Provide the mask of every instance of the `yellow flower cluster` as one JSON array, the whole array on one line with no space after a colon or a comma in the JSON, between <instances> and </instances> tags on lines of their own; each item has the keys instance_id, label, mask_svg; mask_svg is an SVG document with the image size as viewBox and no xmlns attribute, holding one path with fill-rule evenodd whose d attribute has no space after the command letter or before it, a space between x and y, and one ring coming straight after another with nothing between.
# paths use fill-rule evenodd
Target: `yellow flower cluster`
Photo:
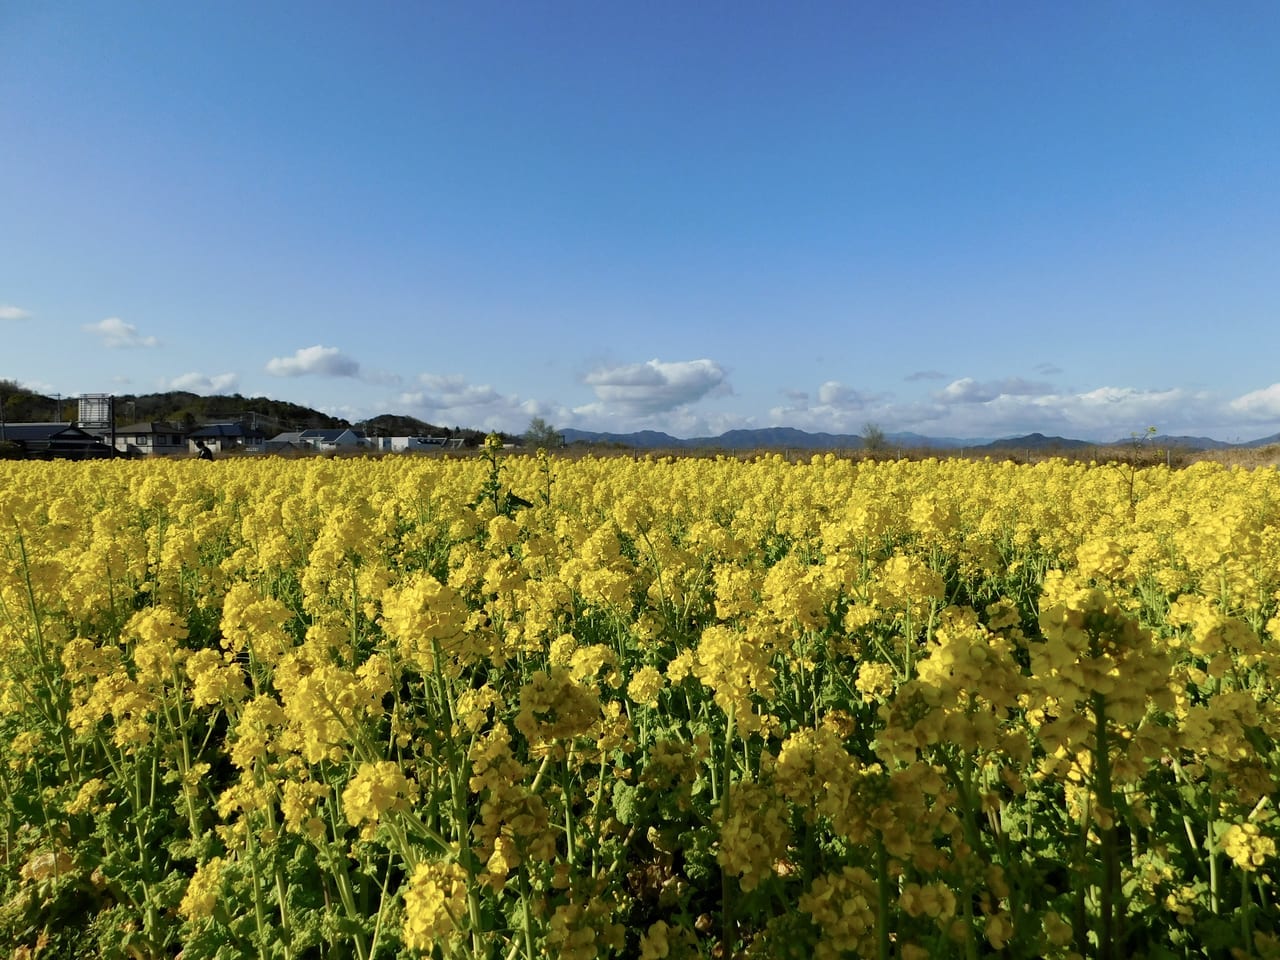
<instances>
[{"instance_id":1,"label":"yellow flower cluster","mask_svg":"<svg viewBox=\"0 0 1280 960\"><path fill-rule=\"evenodd\" d=\"M416 867L409 879L404 895L405 917L403 930L405 945L412 949L430 951L438 943L448 944L449 938L462 924L466 912L467 882L466 873L457 862L423 862Z\"/></svg>"},{"instance_id":2,"label":"yellow flower cluster","mask_svg":"<svg viewBox=\"0 0 1280 960\"><path fill-rule=\"evenodd\" d=\"M121 937L137 955L215 956L220 943L277 955L417 953L450 956L767 956L782 945L797 955L969 956L991 950L1063 958L1098 943L1111 955L1211 953L1216 920L1233 912L1259 952L1280 927L1273 891L1280 756L1280 472L1199 465L1183 470L1083 463L859 462L829 454L806 459L508 457L491 441L478 456L161 463L0 463L0 813L11 826L9 863L82 864ZM14 891L50 878L14 867Z\"/></svg>"},{"instance_id":3,"label":"yellow flower cluster","mask_svg":"<svg viewBox=\"0 0 1280 960\"><path fill-rule=\"evenodd\" d=\"M1224 851L1241 869L1250 872L1255 872L1276 854L1276 841L1271 837L1263 835L1259 826L1253 821L1230 825L1224 833L1221 842Z\"/></svg>"},{"instance_id":4,"label":"yellow flower cluster","mask_svg":"<svg viewBox=\"0 0 1280 960\"><path fill-rule=\"evenodd\" d=\"M199 866L189 882L178 909L179 913L190 920L203 920L212 916L222 896L221 884L225 861L222 857L214 857Z\"/></svg>"},{"instance_id":5,"label":"yellow flower cluster","mask_svg":"<svg viewBox=\"0 0 1280 960\"><path fill-rule=\"evenodd\" d=\"M850 955L866 956L872 952L876 929L876 885L865 869L845 866L839 873L816 877L808 890L798 900L799 909L812 917L822 932L813 955L821 960L831 960Z\"/></svg>"},{"instance_id":6,"label":"yellow flower cluster","mask_svg":"<svg viewBox=\"0 0 1280 960\"><path fill-rule=\"evenodd\" d=\"M380 761L373 763L362 763L342 793L342 803L347 820L354 826L376 822L389 812L407 810L417 793L416 785L407 779L399 765L393 761Z\"/></svg>"}]
</instances>

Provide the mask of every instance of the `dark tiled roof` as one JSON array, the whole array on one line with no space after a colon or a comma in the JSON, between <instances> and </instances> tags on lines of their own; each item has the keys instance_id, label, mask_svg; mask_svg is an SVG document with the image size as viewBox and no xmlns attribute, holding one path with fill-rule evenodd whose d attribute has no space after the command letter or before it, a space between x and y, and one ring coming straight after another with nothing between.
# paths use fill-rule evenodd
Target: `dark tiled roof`
<instances>
[{"instance_id":1,"label":"dark tiled roof","mask_svg":"<svg viewBox=\"0 0 1280 960\"><path fill-rule=\"evenodd\" d=\"M65 423L16 423L4 425L0 432L0 438L9 443L16 443L28 457L52 458L59 457L78 459L100 458L112 456L112 450L98 438L74 425Z\"/></svg>"},{"instance_id":2,"label":"dark tiled roof","mask_svg":"<svg viewBox=\"0 0 1280 960\"><path fill-rule=\"evenodd\" d=\"M69 439L92 439L91 435L72 424L64 423L8 423L3 428L3 435L5 439L16 441L47 440L57 436Z\"/></svg>"}]
</instances>

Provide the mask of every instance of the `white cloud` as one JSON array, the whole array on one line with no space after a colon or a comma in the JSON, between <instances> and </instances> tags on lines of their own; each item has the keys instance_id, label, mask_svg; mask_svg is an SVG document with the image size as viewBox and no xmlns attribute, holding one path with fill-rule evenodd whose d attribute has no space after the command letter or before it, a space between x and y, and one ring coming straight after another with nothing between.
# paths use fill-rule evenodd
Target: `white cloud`
<instances>
[{"instance_id":1,"label":"white cloud","mask_svg":"<svg viewBox=\"0 0 1280 960\"><path fill-rule=\"evenodd\" d=\"M1264 388L1252 391L1233 400L1228 404L1231 410L1251 419L1264 420L1280 419L1280 382Z\"/></svg>"},{"instance_id":2,"label":"white cloud","mask_svg":"<svg viewBox=\"0 0 1280 960\"><path fill-rule=\"evenodd\" d=\"M438 426L458 426L518 433L524 430L533 416L541 416L558 426L567 426L571 416L570 412L560 407L501 393L489 384L471 384L462 375L423 373L416 378L415 387L400 394L395 401L396 408Z\"/></svg>"},{"instance_id":3,"label":"white cloud","mask_svg":"<svg viewBox=\"0 0 1280 960\"><path fill-rule=\"evenodd\" d=\"M360 366L357 361L342 354L338 348L316 345L299 349L290 357L279 357L269 360L265 370L272 375L283 377L294 377L308 375L356 378L360 373Z\"/></svg>"},{"instance_id":4,"label":"white cloud","mask_svg":"<svg viewBox=\"0 0 1280 960\"><path fill-rule=\"evenodd\" d=\"M954 381L937 394L939 402L984 403L1006 396L1039 396L1052 394L1053 389L1049 384L1026 381L1017 376L996 381L980 382L970 378L963 378Z\"/></svg>"},{"instance_id":5,"label":"white cloud","mask_svg":"<svg viewBox=\"0 0 1280 960\"><path fill-rule=\"evenodd\" d=\"M439 406L448 408L457 407L484 407L502 403L504 399L493 387L487 384L481 385L470 384L460 375L421 374L417 381Z\"/></svg>"},{"instance_id":6,"label":"white cloud","mask_svg":"<svg viewBox=\"0 0 1280 960\"><path fill-rule=\"evenodd\" d=\"M226 373L210 376L196 372L189 372L173 378L163 383L164 389L168 390L185 391L205 395L235 393L238 387L239 377L234 373Z\"/></svg>"},{"instance_id":7,"label":"white cloud","mask_svg":"<svg viewBox=\"0 0 1280 960\"><path fill-rule=\"evenodd\" d=\"M0 304L0 320L7 321L17 321L27 319L31 317L30 312L16 306L8 304Z\"/></svg>"},{"instance_id":8,"label":"white cloud","mask_svg":"<svg viewBox=\"0 0 1280 960\"><path fill-rule=\"evenodd\" d=\"M108 317L97 323L84 325L83 329L100 337L106 347L114 349L149 348L158 347L161 343L155 336L141 336L136 326L117 317Z\"/></svg>"},{"instance_id":9,"label":"white cloud","mask_svg":"<svg viewBox=\"0 0 1280 960\"><path fill-rule=\"evenodd\" d=\"M868 405L871 399L854 389L837 381L827 381L822 384L818 391L818 401L820 406L838 408L849 411L860 410Z\"/></svg>"},{"instance_id":10,"label":"white cloud","mask_svg":"<svg viewBox=\"0 0 1280 960\"><path fill-rule=\"evenodd\" d=\"M647 362L593 370L585 376L584 382L592 388L599 402L594 408L628 417L646 417L675 410L698 401L710 395L718 395L729 391L725 372L719 364L709 359L673 362L665 362L655 359Z\"/></svg>"},{"instance_id":11,"label":"white cloud","mask_svg":"<svg viewBox=\"0 0 1280 960\"><path fill-rule=\"evenodd\" d=\"M678 437L714 437L731 430L753 428L759 426L755 418L729 413L698 413L689 408L680 408L664 419L662 430Z\"/></svg>"},{"instance_id":12,"label":"white cloud","mask_svg":"<svg viewBox=\"0 0 1280 960\"><path fill-rule=\"evenodd\" d=\"M319 376L358 379L367 383L379 385L398 385L403 381L399 375L385 371L367 370L356 360L342 353L339 348L319 345L297 349L292 356L272 358L265 366L267 373L280 377Z\"/></svg>"},{"instance_id":13,"label":"white cloud","mask_svg":"<svg viewBox=\"0 0 1280 960\"><path fill-rule=\"evenodd\" d=\"M816 402L811 402L810 393L800 390L784 390L783 394L789 403L770 409L768 420L771 425L788 426L815 432L859 433L867 422L881 423L889 406L890 395L867 393L840 382L832 380L821 383L816 392Z\"/></svg>"}]
</instances>

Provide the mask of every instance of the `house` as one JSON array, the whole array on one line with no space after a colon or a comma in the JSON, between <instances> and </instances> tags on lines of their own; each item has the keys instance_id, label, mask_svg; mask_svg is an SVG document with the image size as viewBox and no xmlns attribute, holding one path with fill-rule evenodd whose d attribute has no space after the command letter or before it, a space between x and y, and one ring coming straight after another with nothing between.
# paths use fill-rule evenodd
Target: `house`
<instances>
[{"instance_id":1,"label":"house","mask_svg":"<svg viewBox=\"0 0 1280 960\"><path fill-rule=\"evenodd\" d=\"M290 431L280 433L264 442L264 450L269 453L284 453L310 449L301 439L301 431Z\"/></svg>"},{"instance_id":2,"label":"house","mask_svg":"<svg viewBox=\"0 0 1280 960\"><path fill-rule=\"evenodd\" d=\"M179 424L164 422L140 422L116 428L115 433L115 445L117 450L136 456L146 456L184 454L188 453L187 429Z\"/></svg>"},{"instance_id":3,"label":"house","mask_svg":"<svg viewBox=\"0 0 1280 960\"><path fill-rule=\"evenodd\" d=\"M334 429L313 429L302 431L301 440L316 449L324 451L353 450L368 445L367 439L363 433L347 428L338 428Z\"/></svg>"},{"instance_id":4,"label":"house","mask_svg":"<svg viewBox=\"0 0 1280 960\"><path fill-rule=\"evenodd\" d=\"M390 452L434 451L462 446L462 438L407 436L405 437L385 437L371 438L369 442L375 450Z\"/></svg>"},{"instance_id":5,"label":"house","mask_svg":"<svg viewBox=\"0 0 1280 960\"><path fill-rule=\"evenodd\" d=\"M113 455L112 448L94 435L71 424L63 423L9 423L0 426L0 442L16 444L24 458L37 459L65 458L70 459L85 459L108 458Z\"/></svg>"},{"instance_id":6,"label":"house","mask_svg":"<svg viewBox=\"0 0 1280 960\"><path fill-rule=\"evenodd\" d=\"M352 451L370 446L370 442L361 432L346 428L312 429L280 433L265 442L264 447L269 452L286 452L290 450L310 450L326 452Z\"/></svg>"},{"instance_id":7,"label":"house","mask_svg":"<svg viewBox=\"0 0 1280 960\"><path fill-rule=\"evenodd\" d=\"M207 448L216 455L233 451L244 452L256 452L264 449L265 435L255 428L247 427L240 423L210 423L194 430L187 435L188 453L197 453L197 441L203 441Z\"/></svg>"}]
</instances>

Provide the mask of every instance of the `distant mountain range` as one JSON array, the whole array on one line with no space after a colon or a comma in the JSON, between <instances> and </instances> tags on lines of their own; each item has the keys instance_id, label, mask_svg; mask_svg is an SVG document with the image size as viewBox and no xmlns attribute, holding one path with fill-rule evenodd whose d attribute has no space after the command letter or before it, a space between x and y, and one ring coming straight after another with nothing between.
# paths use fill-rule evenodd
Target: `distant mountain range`
<instances>
[{"instance_id":1,"label":"distant mountain range","mask_svg":"<svg viewBox=\"0 0 1280 960\"><path fill-rule=\"evenodd\" d=\"M346 420L331 417L307 407L263 397L246 398L238 394L205 396L181 391L115 397L117 424L136 421L206 422L212 420L244 420L269 431L353 425ZM812 433L789 427L731 430L714 437L679 438L652 429L627 433L594 432L568 428L559 431L567 444L601 445L633 449L810 450L854 450L864 448L863 437L853 434ZM1132 446L1132 437L1101 443L1035 433L1001 438L932 437L910 432L885 433L884 444L890 450L935 450L1068 451ZM52 398L22 387L12 381L0 380L0 418L9 422L57 420L70 423L76 416L75 398ZM412 417L386 414L354 424L374 435L462 436L468 446L480 443L487 431L470 428L433 425ZM1280 443L1280 434L1234 444L1202 437L1160 435L1141 441L1144 446L1192 451L1256 448ZM520 434L502 433L504 439L515 440Z\"/></svg>"},{"instance_id":2,"label":"distant mountain range","mask_svg":"<svg viewBox=\"0 0 1280 960\"><path fill-rule=\"evenodd\" d=\"M639 449L719 449L736 451L758 449L850 450L864 448L863 437L853 434L811 433L793 428L774 427L770 428L732 430L713 437L678 438L662 432L648 430L631 433L592 432L568 428L560 431L566 443L616 446ZM1000 438L975 438L931 437L910 432L886 433L884 443L890 449L993 450L1079 451L1084 449L1130 446L1135 442L1131 437L1106 443L1093 442L1038 433ZM1235 444L1202 437L1158 435L1141 441L1143 445L1164 449L1201 450L1262 447L1280 442L1280 433L1254 440Z\"/></svg>"}]
</instances>

